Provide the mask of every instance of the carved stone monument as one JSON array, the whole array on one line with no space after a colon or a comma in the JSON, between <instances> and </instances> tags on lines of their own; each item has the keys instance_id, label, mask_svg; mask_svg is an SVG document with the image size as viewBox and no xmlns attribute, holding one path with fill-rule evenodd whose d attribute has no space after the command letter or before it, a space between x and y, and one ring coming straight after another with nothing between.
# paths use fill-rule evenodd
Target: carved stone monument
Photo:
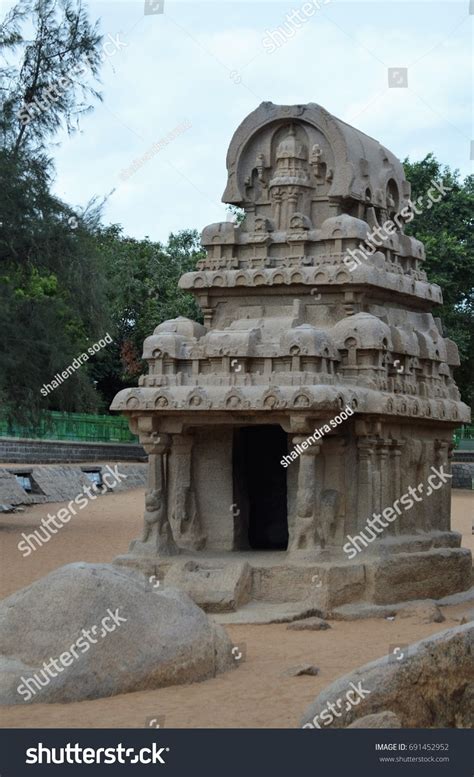
<instances>
[{"instance_id":1,"label":"carved stone monument","mask_svg":"<svg viewBox=\"0 0 474 777\"><path fill-rule=\"evenodd\" d=\"M450 527L449 461L453 429L470 419L451 374L459 362L457 349L430 310L442 301L441 289L426 280L423 244L402 232L410 212L410 188L398 159L375 140L339 120L316 104L285 106L263 103L237 128L227 155L228 182L222 201L241 207L246 215L239 225L227 221L205 227L201 239L208 255L180 279L180 288L195 294L203 313L203 325L181 317L161 323L143 345L149 372L136 387L119 392L111 408L126 414L150 458L144 534L119 561L175 581L207 609L235 609L251 599L276 603L318 601L328 607L363 601L384 604L422 597L440 597L470 587L471 556Z\"/></svg>"}]
</instances>

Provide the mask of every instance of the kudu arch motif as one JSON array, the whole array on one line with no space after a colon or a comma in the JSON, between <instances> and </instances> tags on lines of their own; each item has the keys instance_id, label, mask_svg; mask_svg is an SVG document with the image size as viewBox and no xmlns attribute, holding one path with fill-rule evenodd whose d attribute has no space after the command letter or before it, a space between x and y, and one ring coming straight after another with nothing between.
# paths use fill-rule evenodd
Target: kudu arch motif
<instances>
[{"instance_id":1,"label":"kudu arch motif","mask_svg":"<svg viewBox=\"0 0 474 777\"><path fill-rule=\"evenodd\" d=\"M258 588L250 547L286 548L275 563L287 569L320 570L327 600L336 604L352 600L393 601L422 596L440 596L469 586L470 556L450 527L450 491L445 487L420 502L390 525L367 552L350 564L342 548L348 536L357 534L372 515L393 504L408 488L426 480L434 465L448 470L453 429L470 419L451 374L459 359L456 344L444 336L430 309L442 302L441 288L428 282L423 267L423 244L397 230L355 268L346 260L376 225L382 225L406 206L411 192L399 160L379 143L314 104L285 107L263 102L236 130L227 155L228 182L222 200L245 209L243 223L223 222L206 227L201 236L207 255L178 285L196 296L203 312L204 325L182 317L161 323L143 345L149 371L137 388L124 389L115 398L111 409L125 413L149 456L149 487L143 539L135 541L123 562L154 565L169 557L165 566L220 554L226 565L243 558L251 565L249 592ZM308 449L281 475L271 464L273 447L293 446L349 406L355 414ZM261 491L276 483L274 497L259 495L245 461L256 448L261 453ZM268 543L258 527L259 515L265 515Z\"/></svg>"}]
</instances>

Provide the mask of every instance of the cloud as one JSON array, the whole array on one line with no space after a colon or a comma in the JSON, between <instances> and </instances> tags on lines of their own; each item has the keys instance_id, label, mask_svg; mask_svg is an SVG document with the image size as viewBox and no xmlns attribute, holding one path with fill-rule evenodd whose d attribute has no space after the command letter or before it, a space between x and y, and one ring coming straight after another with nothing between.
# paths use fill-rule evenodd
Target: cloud
<instances>
[{"instance_id":1,"label":"cloud","mask_svg":"<svg viewBox=\"0 0 474 777\"><path fill-rule=\"evenodd\" d=\"M105 220L122 223L128 235L166 240L168 232L191 227L202 229L206 224L225 219L225 209L220 200L226 183L225 157L231 137L238 125L263 99L283 104L316 102L376 138L402 158L409 155L413 160L433 150L442 162L469 172L469 91L469 17L463 4L431 4L429 14L425 3L387 3L346 3L334 0L304 24L286 44L270 55L262 46L264 31L281 25L294 3L178 3L165 0L165 14L144 17L142 3L109 3L89 6L92 18L101 12L104 33L120 31L129 45L104 67L103 79L104 103L82 121L83 132L70 139L64 136L58 150L56 191L72 204L85 203L91 196L104 194L118 187L106 205ZM186 118L193 126L145 163L128 182L120 183L120 172ZM408 89L388 89L387 67L408 67Z\"/></svg>"}]
</instances>

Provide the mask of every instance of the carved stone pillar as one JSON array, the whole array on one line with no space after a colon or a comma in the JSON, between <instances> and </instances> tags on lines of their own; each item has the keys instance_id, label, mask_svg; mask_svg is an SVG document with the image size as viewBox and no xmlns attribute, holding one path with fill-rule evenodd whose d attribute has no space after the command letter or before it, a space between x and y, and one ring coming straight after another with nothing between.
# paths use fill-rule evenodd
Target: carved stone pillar
<instances>
[{"instance_id":1,"label":"carved stone pillar","mask_svg":"<svg viewBox=\"0 0 474 777\"><path fill-rule=\"evenodd\" d=\"M310 550L316 548L316 527L315 518L321 484L318 480L316 468L316 458L321 450L321 444L312 444L300 454L298 476L296 503L296 516L289 542L289 551ZM293 438L293 445L301 445L306 441L306 437L297 436Z\"/></svg>"},{"instance_id":2,"label":"carved stone pillar","mask_svg":"<svg viewBox=\"0 0 474 777\"><path fill-rule=\"evenodd\" d=\"M442 531L450 531L451 527L451 482L450 480L439 489L439 507L438 511L439 519L436 528ZM438 470L442 466L445 473L451 474L451 461L453 449L453 442L445 440L435 440L434 451L435 449L435 465Z\"/></svg>"},{"instance_id":3,"label":"carved stone pillar","mask_svg":"<svg viewBox=\"0 0 474 777\"><path fill-rule=\"evenodd\" d=\"M373 485L372 481L373 477L373 466L374 440L368 437L360 437L357 442L358 454L358 464L357 479L358 487L357 510L357 517L358 527L362 527L372 515L374 510L373 503Z\"/></svg>"},{"instance_id":4,"label":"carved stone pillar","mask_svg":"<svg viewBox=\"0 0 474 777\"><path fill-rule=\"evenodd\" d=\"M180 552L174 540L168 517L168 481L166 469L166 455L169 451L170 441L170 435L155 433L147 436L145 441L141 440L148 455L148 487L145 493L145 504L143 544L149 546L150 552L162 556L170 556Z\"/></svg>"},{"instance_id":5,"label":"carved stone pillar","mask_svg":"<svg viewBox=\"0 0 474 777\"><path fill-rule=\"evenodd\" d=\"M198 513L197 503L193 481L192 454L194 439L192 435L175 434L173 437L172 452L174 468L174 483L173 492L170 496L170 519L177 537L183 540L183 545L193 550L199 550L203 548L205 541Z\"/></svg>"},{"instance_id":6,"label":"carved stone pillar","mask_svg":"<svg viewBox=\"0 0 474 777\"><path fill-rule=\"evenodd\" d=\"M381 496L381 485L380 452L381 440L377 439L374 444L372 459L372 507L373 513L379 514L385 505L382 503Z\"/></svg>"},{"instance_id":7,"label":"carved stone pillar","mask_svg":"<svg viewBox=\"0 0 474 777\"><path fill-rule=\"evenodd\" d=\"M390 469L389 457L390 449L389 451L390 440L382 440L378 448L378 459L380 478L380 503L379 510L374 510L380 515L385 508L392 507L393 501L393 474ZM395 532L394 522L389 522L385 531L387 535L393 535Z\"/></svg>"},{"instance_id":8,"label":"carved stone pillar","mask_svg":"<svg viewBox=\"0 0 474 777\"><path fill-rule=\"evenodd\" d=\"M391 452L392 492L392 504L402 496L402 481L401 462L402 448L404 444L404 440L399 440L393 439L391 445ZM402 532L402 528L400 520L400 515L394 522L390 524L395 535L400 535Z\"/></svg>"}]
</instances>

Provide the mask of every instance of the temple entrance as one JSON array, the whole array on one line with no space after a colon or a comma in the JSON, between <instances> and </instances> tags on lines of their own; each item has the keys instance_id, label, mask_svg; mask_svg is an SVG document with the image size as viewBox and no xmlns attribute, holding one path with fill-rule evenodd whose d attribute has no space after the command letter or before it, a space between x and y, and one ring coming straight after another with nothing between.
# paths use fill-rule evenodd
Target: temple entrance
<instances>
[{"instance_id":1,"label":"temple entrance","mask_svg":"<svg viewBox=\"0 0 474 777\"><path fill-rule=\"evenodd\" d=\"M287 498L286 470L280 464L281 459L287 452L287 434L278 426L262 426L243 427L236 431L234 449L234 493L242 506L240 518L241 522L241 545L260 550L286 550L288 542Z\"/></svg>"}]
</instances>

